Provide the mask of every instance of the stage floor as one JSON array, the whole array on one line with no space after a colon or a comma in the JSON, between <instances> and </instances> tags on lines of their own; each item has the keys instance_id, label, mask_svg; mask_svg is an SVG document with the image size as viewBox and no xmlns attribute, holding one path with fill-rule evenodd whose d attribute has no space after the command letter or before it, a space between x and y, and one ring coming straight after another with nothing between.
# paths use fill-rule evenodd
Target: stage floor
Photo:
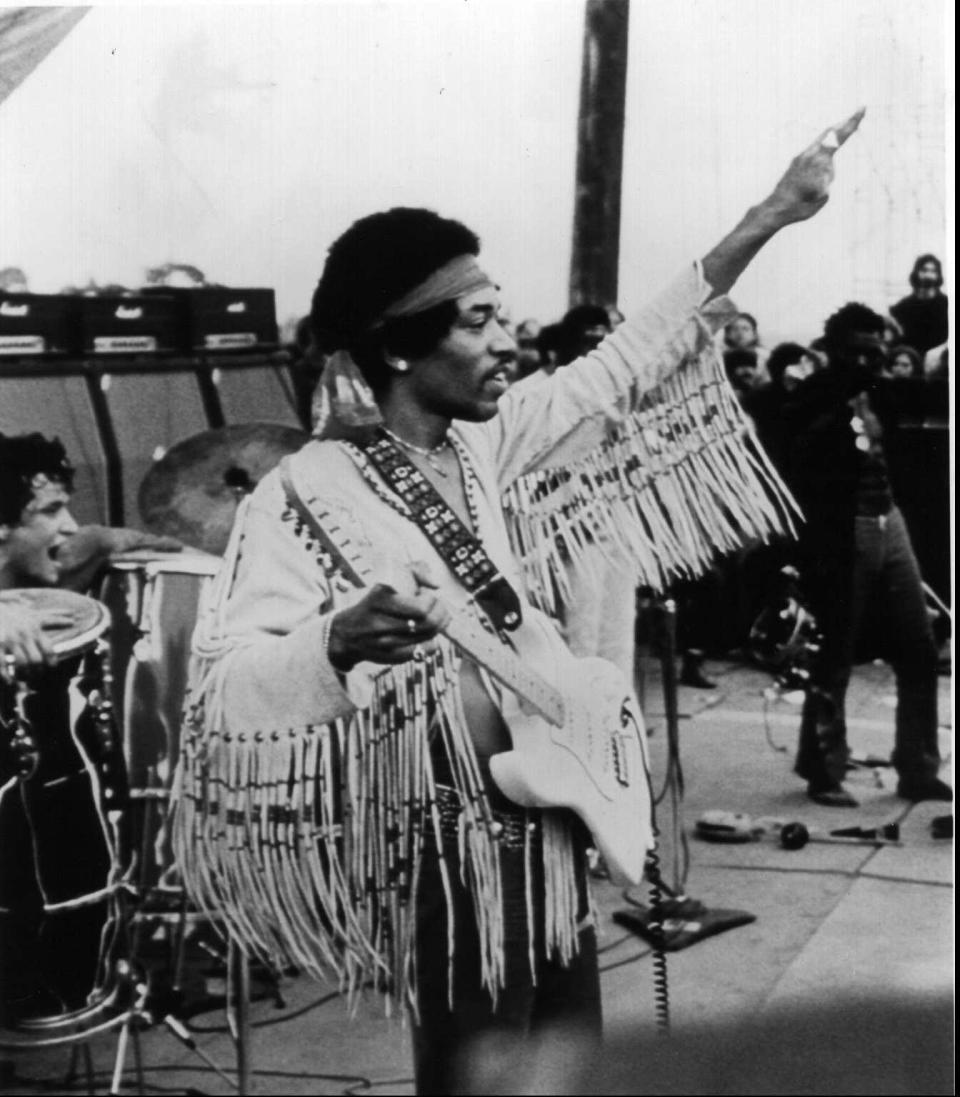
<instances>
[{"instance_id":1,"label":"stage floor","mask_svg":"<svg viewBox=\"0 0 960 1097\"><path fill-rule=\"evenodd\" d=\"M603 967L604 1011L612 1045L600 1064L584 1061L573 1038L478 1065L491 1092L560 1093L952 1093L953 842L931 837L930 821L953 810L947 803L909 804L897 798L893 770L869 765L852 771L847 785L861 803L857 809L830 809L810 803L791 769L800 708L788 698L766 696L772 678L756 668L716 660L705 667L719 685L713 692L680 688L680 737L685 796L675 812L668 793L658 809L663 880L712 910L729 907L753 913L757 920L667 955L672 1041L656 1035L652 959L646 942L613 922L613 914L647 898L645 888L626 895L607 881L596 880ZM413 1093L408 1035L399 1018L386 1019L381 1000L366 999L352 1019L329 987L301 978L282 981L283 1010L267 996L253 1002L252 1093L263 1094ZM812 843L799 851L785 851L772 838L741 844L714 844L696 838L693 826L702 812L717 809L802 822L816 831L899 822L903 846L880 849ZM849 696L849 736L855 759L885 759L892 747L894 686L888 667L873 663L856 669ZM159 1024L142 1034L146 1093L230 1094L231 1086ZM61 1048L0 1054L5 1063L0 1087L17 1094L62 1093L69 1053ZM667 746L657 663L643 659L640 684L649 729L656 791L663 789ZM192 1018L198 1044L217 1063L232 1071L236 1063L222 1010ZM91 1043L97 1093L108 1093L118 1039L108 1034ZM940 713L944 779L952 780L951 678L940 677ZM124 1092L134 1092L132 1048L124 1077Z\"/></svg>"}]
</instances>

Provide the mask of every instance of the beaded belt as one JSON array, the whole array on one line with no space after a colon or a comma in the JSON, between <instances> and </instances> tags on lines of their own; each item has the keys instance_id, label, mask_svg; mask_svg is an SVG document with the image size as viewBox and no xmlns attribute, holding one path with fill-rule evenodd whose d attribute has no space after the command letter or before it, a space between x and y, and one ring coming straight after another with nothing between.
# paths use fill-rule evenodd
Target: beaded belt
<instances>
[{"instance_id":1,"label":"beaded belt","mask_svg":"<svg viewBox=\"0 0 960 1097\"><path fill-rule=\"evenodd\" d=\"M524 849L528 834L533 843L539 843L541 836L541 826L538 818L532 817L530 813L519 808L515 811L491 810L492 823L490 828L492 834L502 846L511 849ZM440 823L440 830L443 837L457 838L459 834L462 802L459 792L448 786L436 785L436 799Z\"/></svg>"}]
</instances>

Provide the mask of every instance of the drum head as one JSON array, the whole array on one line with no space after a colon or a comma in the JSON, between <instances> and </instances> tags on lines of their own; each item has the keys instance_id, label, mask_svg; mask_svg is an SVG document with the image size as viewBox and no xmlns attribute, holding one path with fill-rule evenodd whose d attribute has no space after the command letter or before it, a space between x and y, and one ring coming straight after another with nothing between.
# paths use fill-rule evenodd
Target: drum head
<instances>
[{"instance_id":1,"label":"drum head","mask_svg":"<svg viewBox=\"0 0 960 1097\"><path fill-rule=\"evenodd\" d=\"M17 597L39 615L58 614L70 619L64 625L44 629L51 637L54 657L58 661L91 647L110 625L110 616L105 606L94 599L74 592L52 588L28 588L17 591Z\"/></svg>"}]
</instances>

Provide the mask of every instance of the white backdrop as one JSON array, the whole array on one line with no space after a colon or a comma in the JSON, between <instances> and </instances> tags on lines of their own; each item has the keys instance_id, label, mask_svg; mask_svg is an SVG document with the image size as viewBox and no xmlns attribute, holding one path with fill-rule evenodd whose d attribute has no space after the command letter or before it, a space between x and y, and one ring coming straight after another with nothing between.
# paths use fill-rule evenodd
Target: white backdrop
<instances>
[{"instance_id":1,"label":"white backdrop","mask_svg":"<svg viewBox=\"0 0 960 1097\"><path fill-rule=\"evenodd\" d=\"M320 0L310 5L97 6L0 108L0 265L22 265L37 292L94 280L139 285L146 267L170 260L193 262L218 282L275 287L281 320L305 312L329 242L354 218L391 204L422 204L464 219L483 237L485 258L514 317L554 318L566 308L583 5L577 0ZM784 232L737 287L736 300L759 318L765 342L816 335L823 315L853 296L881 308L904 293L911 259L922 250L944 254L951 182L945 180L946 42L952 40L942 0L632 0L620 303L626 311L682 263L707 249L774 181L790 156L825 127L862 103L869 109L861 132L842 155L835 199L813 224Z\"/></svg>"}]
</instances>

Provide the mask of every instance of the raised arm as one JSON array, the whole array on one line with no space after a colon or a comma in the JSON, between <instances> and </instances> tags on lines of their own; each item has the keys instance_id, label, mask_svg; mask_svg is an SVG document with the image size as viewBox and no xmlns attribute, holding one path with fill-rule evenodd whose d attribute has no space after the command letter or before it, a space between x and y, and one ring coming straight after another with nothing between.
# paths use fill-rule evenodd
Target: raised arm
<instances>
[{"instance_id":1,"label":"raised arm","mask_svg":"<svg viewBox=\"0 0 960 1097\"><path fill-rule=\"evenodd\" d=\"M794 159L770 195L763 201L749 210L739 224L704 257L702 264L704 277L711 287L714 297L728 292L761 248L781 229L787 225L809 219L826 204L834 174L833 156L856 130L865 113L865 108L861 108L842 123L828 129Z\"/></svg>"},{"instance_id":2,"label":"raised arm","mask_svg":"<svg viewBox=\"0 0 960 1097\"><path fill-rule=\"evenodd\" d=\"M501 490L524 474L573 462L595 450L634 407L638 398L670 376L684 360L733 315L732 303L721 299L762 247L783 226L810 218L826 203L833 174L833 154L856 130L865 111L861 109L836 128L831 127L795 158L770 195L747 213L741 222L695 268L693 263L680 277L613 332L591 354L559 370L548 381L532 390L521 381L500 400L498 416L484 424L456 424L465 439L482 438L492 455Z\"/></svg>"}]
</instances>

